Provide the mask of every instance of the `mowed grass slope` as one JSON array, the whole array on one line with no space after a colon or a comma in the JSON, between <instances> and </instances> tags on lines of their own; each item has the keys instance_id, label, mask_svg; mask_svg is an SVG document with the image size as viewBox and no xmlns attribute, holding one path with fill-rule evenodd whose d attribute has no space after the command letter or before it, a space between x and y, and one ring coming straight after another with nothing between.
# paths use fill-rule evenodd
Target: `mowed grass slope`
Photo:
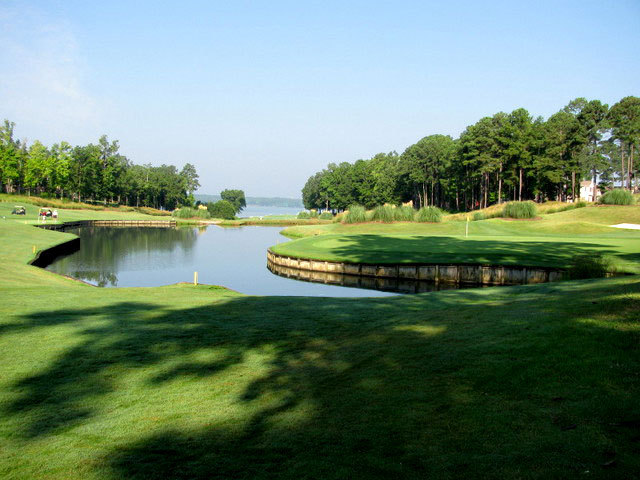
<instances>
[{"instance_id":1,"label":"mowed grass slope","mask_svg":"<svg viewBox=\"0 0 640 480\"><path fill-rule=\"evenodd\" d=\"M27 202L9 201L0 202L0 285L45 285L53 283L59 284L78 283L60 276L52 275L36 267L25 265L35 257L34 248L36 252L64 242L75 237L70 234L43 230L32 226L41 222L38 216L39 207ZM68 222L80 220L98 220L102 219L123 220L165 220L169 217L153 216L135 212L122 212L110 210L101 211L57 209L59 216L57 222L50 218L46 220L46 224ZM26 206L26 215L12 215L11 212L16 204ZM3 198L11 197L4 194Z\"/></svg>"},{"instance_id":2,"label":"mowed grass slope","mask_svg":"<svg viewBox=\"0 0 640 480\"><path fill-rule=\"evenodd\" d=\"M295 257L334 261L373 263L478 263L533 266L568 267L575 255L600 254L611 257L619 272L640 273L640 231L616 229L608 225L620 223L640 223L640 206L629 207L591 207L547 215L538 220L523 221L496 219L469 222L455 221L433 224L399 223L392 224L372 223L351 225L335 224L317 227L294 227L286 230L285 234L300 239L273 247L274 252ZM468 237L464 233L468 227Z\"/></svg>"},{"instance_id":3,"label":"mowed grass slope","mask_svg":"<svg viewBox=\"0 0 640 480\"><path fill-rule=\"evenodd\" d=\"M381 299L351 299L243 296L220 287L181 285L153 288L98 289L23 264L32 256L32 247L58 243L62 235L7 220L0 224L0 258L4 277L0 289L0 477L9 479L322 478L638 478L640 439L640 278L632 277L516 287L451 291Z\"/></svg>"}]
</instances>

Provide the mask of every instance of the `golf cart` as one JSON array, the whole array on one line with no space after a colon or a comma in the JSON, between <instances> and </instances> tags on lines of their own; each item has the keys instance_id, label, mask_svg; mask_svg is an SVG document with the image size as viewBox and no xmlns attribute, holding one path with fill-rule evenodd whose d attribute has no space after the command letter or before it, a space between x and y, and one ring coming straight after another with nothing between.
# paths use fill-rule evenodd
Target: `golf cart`
<instances>
[{"instance_id":1,"label":"golf cart","mask_svg":"<svg viewBox=\"0 0 640 480\"><path fill-rule=\"evenodd\" d=\"M11 214L20 215L24 215L26 214L26 210L24 206L15 206L11 213Z\"/></svg>"}]
</instances>

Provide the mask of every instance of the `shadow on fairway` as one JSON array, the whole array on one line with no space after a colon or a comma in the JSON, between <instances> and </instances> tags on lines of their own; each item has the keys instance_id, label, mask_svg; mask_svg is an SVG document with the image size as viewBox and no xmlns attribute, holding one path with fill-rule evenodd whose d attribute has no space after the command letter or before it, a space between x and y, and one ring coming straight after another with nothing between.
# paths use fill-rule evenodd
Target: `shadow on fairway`
<instances>
[{"instance_id":1,"label":"shadow on fairway","mask_svg":"<svg viewBox=\"0 0 640 480\"><path fill-rule=\"evenodd\" d=\"M352 262L385 263L393 263L409 258L414 262L435 263L474 263L500 265L549 266L567 267L575 255L591 254L597 252L604 254L615 255L617 250L606 245L593 243L552 241L529 241L525 240L513 241L487 240L480 237L472 237L465 239L443 236L417 236L406 238L385 237L378 235L348 235L337 239L345 245L332 249L332 253L348 259Z\"/></svg>"},{"instance_id":2,"label":"shadow on fairway","mask_svg":"<svg viewBox=\"0 0 640 480\"><path fill-rule=\"evenodd\" d=\"M638 466L634 456L633 430L610 426L640 415L640 406L630 403L640 388L630 383L630 372L638 366L637 334L573 320L606 314L614 324L637 321L637 301L602 282L583 282L578 294L560 307L554 303L555 294L575 288L564 284L497 289L490 292L445 292L393 299L281 298L233 297L197 309L171 310L144 303L119 303L95 310L77 309L45 311L28 317L4 331L73 324L80 328L80 341L43 368L40 373L15 383L15 400L3 407L3 415L24 417L23 430L15 433L25 440L41 440L81 424L100 413L91 409L92 400L107 395L116 388L108 373L112 366L148 369L147 389L184 377L209 378L247 361L247 353L267 346L272 353L264 374L252 380L235 402L242 406L260 406L248 421L233 428L215 425L176 429L158 428L154 433L121 445L103 460L113 478L141 479L278 478L321 478L532 477L572 475L605 461L612 447L617 453L618 468L628 472ZM215 360L196 362L180 358L204 349L220 352ZM624 369L608 369L604 377L601 362L627 362ZM153 367L171 358L176 362L171 369L159 371ZM640 281L625 285L627 294L640 292ZM203 388L201 396L216 394Z\"/></svg>"}]
</instances>

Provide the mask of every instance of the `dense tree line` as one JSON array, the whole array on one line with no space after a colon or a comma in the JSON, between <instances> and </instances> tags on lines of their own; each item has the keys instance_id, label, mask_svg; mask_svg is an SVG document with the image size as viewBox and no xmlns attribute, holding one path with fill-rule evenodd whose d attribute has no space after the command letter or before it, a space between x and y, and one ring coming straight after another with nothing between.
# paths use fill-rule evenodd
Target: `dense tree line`
<instances>
[{"instance_id":1,"label":"dense tree line","mask_svg":"<svg viewBox=\"0 0 640 480\"><path fill-rule=\"evenodd\" d=\"M397 204L410 201L417 207L432 205L451 210L470 210L510 200L567 200L579 197L579 180L591 179L606 189L614 184L627 189L635 188L635 176L637 169L634 158L640 142L640 97L624 97L610 108L598 100L576 99L546 120L540 117L535 118L524 108L483 118L466 128L457 140L445 135L431 135L423 138L399 155L395 152L378 154L367 160L359 160L354 163L330 163L327 168L309 178L302 191L304 206L308 208L343 210L354 204L360 204L368 208L387 203Z\"/></svg>"},{"instance_id":2,"label":"dense tree line","mask_svg":"<svg viewBox=\"0 0 640 480\"><path fill-rule=\"evenodd\" d=\"M136 165L119 152L119 141L110 141L103 135L96 144L73 147L66 142L57 143L48 148L37 140L30 145L14 138L14 123L6 120L0 128L0 185L6 193L26 193L30 195L51 196L81 201L112 203L170 209L183 205L193 205L193 193L199 186L197 173L194 166L188 163L179 171L174 165L153 166L149 165Z\"/></svg>"}]
</instances>

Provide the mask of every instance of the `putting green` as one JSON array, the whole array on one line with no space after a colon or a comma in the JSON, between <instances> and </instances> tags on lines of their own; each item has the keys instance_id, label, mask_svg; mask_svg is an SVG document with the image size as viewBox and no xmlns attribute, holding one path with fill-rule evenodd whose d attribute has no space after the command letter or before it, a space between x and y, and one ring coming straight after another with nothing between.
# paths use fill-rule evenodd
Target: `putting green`
<instances>
[{"instance_id":1,"label":"putting green","mask_svg":"<svg viewBox=\"0 0 640 480\"><path fill-rule=\"evenodd\" d=\"M547 215L540 220L522 221L495 219L470 222L454 221L435 224L400 223L392 224L370 223L355 225L334 224L316 227L293 227L285 230L285 234L299 239L272 247L275 253L295 257L331 261L365 263L481 263L503 265L542 266L564 268L569 266L574 256L600 254L611 258L619 272L640 273L640 232L612 228L610 224L619 223L621 219L629 221L640 217L640 207L592 207Z\"/></svg>"}]
</instances>

